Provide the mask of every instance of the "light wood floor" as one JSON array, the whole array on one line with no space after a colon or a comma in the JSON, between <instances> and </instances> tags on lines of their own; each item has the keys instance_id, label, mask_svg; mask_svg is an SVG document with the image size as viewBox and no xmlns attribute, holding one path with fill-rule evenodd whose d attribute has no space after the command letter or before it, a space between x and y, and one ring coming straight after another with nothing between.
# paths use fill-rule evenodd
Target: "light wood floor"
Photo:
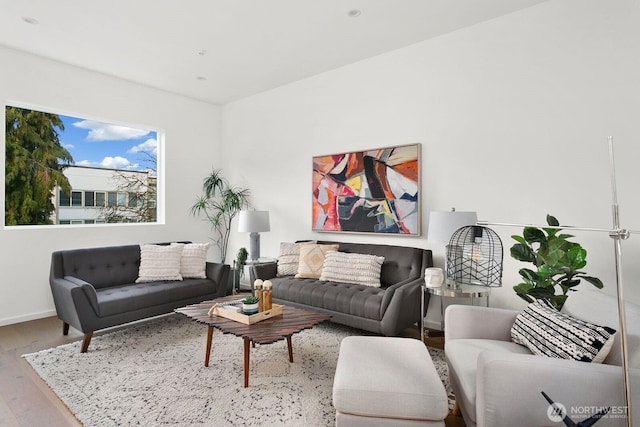
<instances>
[{"instance_id":1,"label":"light wood floor","mask_svg":"<svg viewBox=\"0 0 640 427\"><path fill-rule=\"evenodd\" d=\"M29 427L36 426L56 427L81 425L66 407L32 369L20 355L35 352L82 339L82 334L70 327L69 336L62 336L62 323L56 317L51 317L22 323L0 327L0 427L19 426ZM461 417L450 415L445 422L447 427L465 427ZM434 347L443 348L443 338L438 336L428 339L427 344ZM408 329L404 335L419 338L418 329Z\"/></svg>"}]
</instances>

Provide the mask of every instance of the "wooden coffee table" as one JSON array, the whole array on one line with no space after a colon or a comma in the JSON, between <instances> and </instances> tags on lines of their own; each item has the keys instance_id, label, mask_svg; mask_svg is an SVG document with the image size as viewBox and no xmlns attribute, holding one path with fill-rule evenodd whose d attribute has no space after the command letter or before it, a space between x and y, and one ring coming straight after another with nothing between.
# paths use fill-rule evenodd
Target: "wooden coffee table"
<instances>
[{"instance_id":1,"label":"wooden coffee table","mask_svg":"<svg viewBox=\"0 0 640 427\"><path fill-rule=\"evenodd\" d=\"M224 333L229 333L244 339L244 387L248 387L249 379L250 348L252 343L269 344L286 339L289 353L289 361L293 364L293 355L291 339L292 335L305 329L309 329L318 324L330 319L331 315L285 306L283 308L283 314L249 325L215 315L209 316L208 311L216 303L232 301L240 298L234 295L187 306L174 310L178 313L185 315L195 321L208 325L205 359L204 365L208 368L214 328L218 329Z\"/></svg>"}]
</instances>

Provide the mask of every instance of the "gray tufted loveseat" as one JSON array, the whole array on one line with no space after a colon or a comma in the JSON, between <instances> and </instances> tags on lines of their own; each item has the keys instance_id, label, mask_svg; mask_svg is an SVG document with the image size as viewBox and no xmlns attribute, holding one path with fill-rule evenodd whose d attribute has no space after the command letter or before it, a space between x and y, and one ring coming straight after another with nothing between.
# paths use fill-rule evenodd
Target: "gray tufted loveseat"
<instances>
[{"instance_id":1,"label":"gray tufted loveseat","mask_svg":"<svg viewBox=\"0 0 640 427\"><path fill-rule=\"evenodd\" d=\"M431 250L410 247L370 244L320 241L321 244L339 244L338 251L383 256L385 259L381 269L381 288L354 284L325 281L291 276L277 277L277 263L254 265L252 276L264 280L269 279L273 284L273 302L322 312L332 315L331 321L388 336L397 336L405 329L420 320L421 293L424 277L424 269L433 265Z\"/></svg>"},{"instance_id":2,"label":"gray tufted loveseat","mask_svg":"<svg viewBox=\"0 0 640 427\"><path fill-rule=\"evenodd\" d=\"M226 295L229 265L206 263L206 279L185 279L181 281L171 281L136 283L140 262L140 245L126 245L57 251L52 254L50 277L50 284L58 317L63 321L63 334L68 335L69 324L85 334L81 352L86 352L94 331L150 317L168 313L179 307Z\"/></svg>"}]
</instances>

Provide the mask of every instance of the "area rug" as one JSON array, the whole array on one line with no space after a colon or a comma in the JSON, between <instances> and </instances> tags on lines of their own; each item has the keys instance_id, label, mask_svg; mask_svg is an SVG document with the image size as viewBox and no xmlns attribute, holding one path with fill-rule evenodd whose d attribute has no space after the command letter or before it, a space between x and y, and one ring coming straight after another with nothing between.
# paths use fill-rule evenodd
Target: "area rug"
<instances>
[{"instance_id":1,"label":"area rug","mask_svg":"<svg viewBox=\"0 0 640 427\"><path fill-rule=\"evenodd\" d=\"M293 336L294 363L289 363L286 341L251 348L249 388L243 388L243 339L215 330L210 365L204 368L206 327L180 315L174 315L127 327L107 334L94 336L88 352L80 354L80 341L23 356L84 426L149 426L162 425L195 426L249 425L272 426L327 426L335 424L335 410L332 405L332 384L341 339L350 335L362 335L362 331L327 322ZM429 348L433 361L449 393L447 369L441 350Z\"/></svg>"}]
</instances>

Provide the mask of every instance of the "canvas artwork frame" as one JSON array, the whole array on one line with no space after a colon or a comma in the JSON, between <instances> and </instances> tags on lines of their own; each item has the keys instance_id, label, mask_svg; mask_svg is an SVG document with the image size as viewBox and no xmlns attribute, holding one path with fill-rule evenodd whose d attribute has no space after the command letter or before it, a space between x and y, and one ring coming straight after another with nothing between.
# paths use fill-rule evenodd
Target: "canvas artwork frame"
<instances>
[{"instance_id":1,"label":"canvas artwork frame","mask_svg":"<svg viewBox=\"0 0 640 427\"><path fill-rule=\"evenodd\" d=\"M420 236L421 228L420 190L421 186L421 143L410 144L317 156L313 156L312 201L312 231L320 232L390 234L401 236Z\"/></svg>"}]
</instances>

